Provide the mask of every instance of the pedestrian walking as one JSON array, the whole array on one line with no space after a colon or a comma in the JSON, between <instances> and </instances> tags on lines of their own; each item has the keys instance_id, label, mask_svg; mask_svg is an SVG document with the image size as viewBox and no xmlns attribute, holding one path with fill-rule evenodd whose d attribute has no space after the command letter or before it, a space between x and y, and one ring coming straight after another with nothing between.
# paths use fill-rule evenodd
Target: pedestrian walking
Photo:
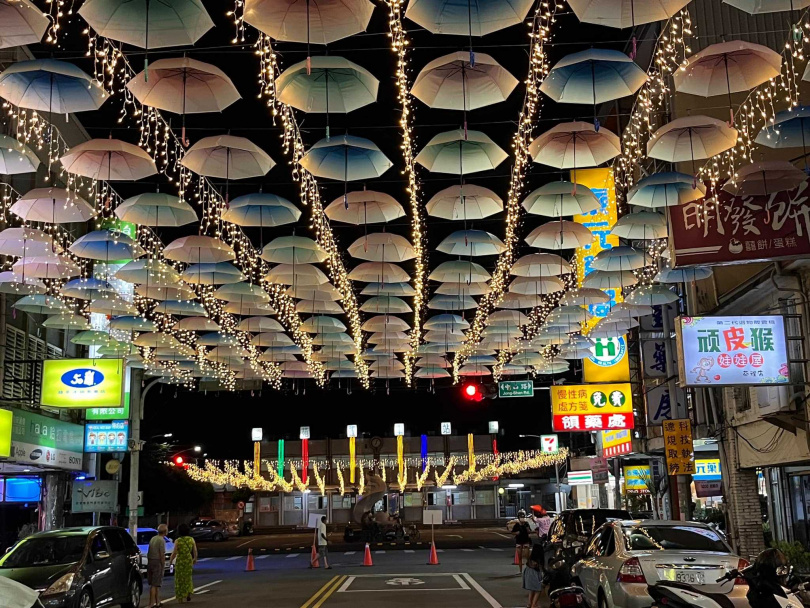
<instances>
[{"instance_id":1,"label":"pedestrian walking","mask_svg":"<svg viewBox=\"0 0 810 608\"><path fill-rule=\"evenodd\" d=\"M191 601L193 590L192 570L197 561L197 549L195 541L190 535L190 527L186 524L181 524L178 528L178 537L174 544L174 548L170 558L170 563L175 562L175 595L178 602L187 601Z\"/></svg>"},{"instance_id":2,"label":"pedestrian walking","mask_svg":"<svg viewBox=\"0 0 810 608\"><path fill-rule=\"evenodd\" d=\"M328 544L326 524L326 516L322 516L318 523L315 534L315 542L317 550L317 555L316 560L322 560L325 569L332 569L328 564L327 554L328 556ZM315 560L311 559L310 568L314 568Z\"/></svg>"},{"instance_id":3,"label":"pedestrian walking","mask_svg":"<svg viewBox=\"0 0 810 608\"><path fill-rule=\"evenodd\" d=\"M543 507L538 505L531 508L534 511L537 535L540 540L544 540L547 535L551 525L552 520L548 513Z\"/></svg>"},{"instance_id":4,"label":"pedestrian walking","mask_svg":"<svg viewBox=\"0 0 810 608\"><path fill-rule=\"evenodd\" d=\"M529 592L527 608L539 608L543 576L541 563L543 554L542 546L538 544L533 546L525 567L523 571L523 589Z\"/></svg>"},{"instance_id":5,"label":"pedestrian walking","mask_svg":"<svg viewBox=\"0 0 810 608\"><path fill-rule=\"evenodd\" d=\"M513 527L512 532L515 536L516 550L516 561L519 568L519 576L523 571L523 565L526 558L526 553L531 544L529 533L531 529L529 523L526 519L526 515L525 511L521 509L518 513L518 520Z\"/></svg>"},{"instance_id":6,"label":"pedestrian walking","mask_svg":"<svg viewBox=\"0 0 810 608\"><path fill-rule=\"evenodd\" d=\"M149 604L149 608L158 608L162 605L160 599L160 593L166 565L166 548L165 537L168 531L166 524L160 524L157 529L158 534L152 537L149 543L147 553L147 581L150 587Z\"/></svg>"}]
</instances>

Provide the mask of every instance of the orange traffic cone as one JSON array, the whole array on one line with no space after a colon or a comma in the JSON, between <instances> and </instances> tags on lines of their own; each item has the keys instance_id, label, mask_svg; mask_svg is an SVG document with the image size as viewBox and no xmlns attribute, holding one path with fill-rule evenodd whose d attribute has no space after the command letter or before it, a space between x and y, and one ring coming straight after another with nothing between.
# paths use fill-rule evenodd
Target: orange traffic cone
<instances>
[{"instance_id":1,"label":"orange traffic cone","mask_svg":"<svg viewBox=\"0 0 810 608\"><path fill-rule=\"evenodd\" d=\"M521 547L516 547L514 559L514 565L520 565L522 561L521 551Z\"/></svg>"},{"instance_id":2,"label":"orange traffic cone","mask_svg":"<svg viewBox=\"0 0 810 608\"><path fill-rule=\"evenodd\" d=\"M252 553L252 549L249 548L247 559L246 568L245 572L250 572L255 571L255 567L253 554Z\"/></svg>"},{"instance_id":3,"label":"orange traffic cone","mask_svg":"<svg viewBox=\"0 0 810 608\"><path fill-rule=\"evenodd\" d=\"M318 553L317 553L315 545L313 543L312 547L311 556L311 567L314 568L318 568L319 566Z\"/></svg>"},{"instance_id":4,"label":"orange traffic cone","mask_svg":"<svg viewBox=\"0 0 810 608\"><path fill-rule=\"evenodd\" d=\"M439 562L435 545L436 544L432 542L429 556L429 560L428 565L439 565Z\"/></svg>"},{"instance_id":5,"label":"orange traffic cone","mask_svg":"<svg viewBox=\"0 0 810 608\"><path fill-rule=\"evenodd\" d=\"M365 550L363 566L373 566L372 559L369 544L367 543L366 542L365 549Z\"/></svg>"}]
</instances>

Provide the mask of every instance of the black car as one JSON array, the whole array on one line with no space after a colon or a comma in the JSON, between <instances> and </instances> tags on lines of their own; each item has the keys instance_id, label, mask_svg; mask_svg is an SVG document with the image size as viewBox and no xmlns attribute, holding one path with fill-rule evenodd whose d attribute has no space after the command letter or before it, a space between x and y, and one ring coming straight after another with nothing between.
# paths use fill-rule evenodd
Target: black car
<instances>
[{"instance_id":1,"label":"black car","mask_svg":"<svg viewBox=\"0 0 810 608\"><path fill-rule=\"evenodd\" d=\"M35 534L20 541L0 558L0 576L9 578L24 584L41 593L40 600L44 608L93 608L99 606L120 604L124 608L138 608L142 589L142 581L139 571L139 549L125 529L114 527L83 527L57 530Z\"/></svg>"},{"instance_id":2,"label":"black car","mask_svg":"<svg viewBox=\"0 0 810 608\"><path fill-rule=\"evenodd\" d=\"M578 556L596 529L609 520L622 519L630 519L629 511L616 509L575 509L562 511L553 521L550 527L547 540L544 546L545 563L547 566L554 561L564 560L569 567L578 560Z\"/></svg>"}]
</instances>

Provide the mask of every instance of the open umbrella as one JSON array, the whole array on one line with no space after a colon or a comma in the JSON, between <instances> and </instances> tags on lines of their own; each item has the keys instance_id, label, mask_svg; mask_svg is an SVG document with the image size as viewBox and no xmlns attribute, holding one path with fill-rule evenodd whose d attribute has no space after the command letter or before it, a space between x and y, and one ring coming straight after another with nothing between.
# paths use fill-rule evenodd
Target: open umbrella
<instances>
[{"instance_id":1,"label":"open umbrella","mask_svg":"<svg viewBox=\"0 0 810 608\"><path fill-rule=\"evenodd\" d=\"M67 114L98 109L106 99L106 94L101 86L87 74L72 63L51 59L34 60L14 62L0 74L0 95L10 103L20 107L54 114Z\"/></svg>"},{"instance_id":2,"label":"open umbrella","mask_svg":"<svg viewBox=\"0 0 810 608\"><path fill-rule=\"evenodd\" d=\"M351 280L369 283L402 283L407 282L411 279L406 272L396 264L387 262L365 262L355 267L349 272L348 277Z\"/></svg>"},{"instance_id":3,"label":"open umbrella","mask_svg":"<svg viewBox=\"0 0 810 608\"><path fill-rule=\"evenodd\" d=\"M373 233L357 239L347 250L350 256L359 259L378 262L393 262L397 263L416 258L416 253L413 246L402 236L390 233Z\"/></svg>"},{"instance_id":4,"label":"open umbrella","mask_svg":"<svg viewBox=\"0 0 810 608\"><path fill-rule=\"evenodd\" d=\"M807 147L810 142L810 106L799 106L777 112L772 121L768 121L755 138L755 143L770 148L778 149L789 148L802 148L805 167L805 172L810 173L807 156ZM810 80L810 73L806 70L802 78L804 81Z\"/></svg>"},{"instance_id":5,"label":"open umbrella","mask_svg":"<svg viewBox=\"0 0 810 608\"><path fill-rule=\"evenodd\" d=\"M8 135L0 134L0 175L14 175L35 172L40 163L40 161L35 152L28 146ZM0 7L2 7L2 0L0 0Z\"/></svg>"},{"instance_id":6,"label":"open umbrella","mask_svg":"<svg viewBox=\"0 0 810 608\"><path fill-rule=\"evenodd\" d=\"M67 310L67 308L63 302L56 297L38 294L27 295L15 302L11 307L17 310L33 314L41 314L45 315L58 314Z\"/></svg>"},{"instance_id":7,"label":"open umbrella","mask_svg":"<svg viewBox=\"0 0 810 608\"><path fill-rule=\"evenodd\" d=\"M431 317L425 321L424 326L425 330L448 329L467 329L470 327L470 323L458 315L448 314L439 314ZM431 359L430 357L425 359Z\"/></svg>"},{"instance_id":8,"label":"open umbrella","mask_svg":"<svg viewBox=\"0 0 810 608\"><path fill-rule=\"evenodd\" d=\"M379 177L389 169L392 165L391 161L384 155L374 143L367 139L346 134L341 136L329 139L324 138L314 144L301 159L300 163L302 167L317 177L345 181L365 180Z\"/></svg>"},{"instance_id":9,"label":"open umbrella","mask_svg":"<svg viewBox=\"0 0 810 608\"><path fill-rule=\"evenodd\" d=\"M300 300L295 307L296 312L300 313L317 314L341 314L345 312L343 308L338 303L333 301L315 300Z\"/></svg>"},{"instance_id":10,"label":"open umbrella","mask_svg":"<svg viewBox=\"0 0 810 608\"><path fill-rule=\"evenodd\" d=\"M103 229L89 232L79 238L68 248L71 253L80 258L105 261L131 260L142 256L145 252L136 241L124 233Z\"/></svg>"},{"instance_id":11,"label":"open umbrella","mask_svg":"<svg viewBox=\"0 0 810 608\"><path fill-rule=\"evenodd\" d=\"M583 281L582 285L586 288L607 289L613 289L627 287L637 284L638 280L631 270L594 270L587 275Z\"/></svg>"},{"instance_id":12,"label":"open umbrella","mask_svg":"<svg viewBox=\"0 0 810 608\"><path fill-rule=\"evenodd\" d=\"M165 259L188 263L215 263L235 260L236 255L232 247L221 240L216 238L202 235L191 235L176 239L166 246L163 253Z\"/></svg>"},{"instance_id":13,"label":"open umbrella","mask_svg":"<svg viewBox=\"0 0 810 608\"><path fill-rule=\"evenodd\" d=\"M562 280L555 276L547 277L518 277L511 282L509 286L509 292L521 295L542 295L564 291L566 287Z\"/></svg>"},{"instance_id":14,"label":"open umbrella","mask_svg":"<svg viewBox=\"0 0 810 608\"><path fill-rule=\"evenodd\" d=\"M40 42L50 24L48 17L30 0L0 0L0 49L33 44Z\"/></svg>"},{"instance_id":15,"label":"open umbrella","mask_svg":"<svg viewBox=\"0 0 810 608\"><path fill-rule=\"evenodd\" d=\"M238 302L229 302L223 307L223 311L230 314L250 317L271 316L277 313L269 304L245 304Z\"/></svg>"},{"instance_id":16,"label":"open umbrella","mask_svg":"<svg viewBox=\"0 0 810 608\"><path fill-rule=\"evenodd\" d=\"M630 190L627 196L627 204L650 208L658 208L676 206L697 200L704 197L706 193L706 186L701 182L696 182L694 177L688 174L673 172L654 173L642 179Z\"/></svg>"},{"instance_id":17,"label":"open umbrella","mask_svg":"<svg viewBox=\"0 0 810 608\"><path fill-rule=\"evenodd\" d=\"M594 24L623 29L642 24L669 19L688 4L688 0L570 0L569 5L581 22Z\"/></svg>"},{"instance_id":18,"label":"open umbrella","mask_svg":"<svg viewBox=\"0 0 810 608\"><path fill-rule=\"evenodd\" d=\"M330 283L313 286L299 286L297 285L289 287L285 292L286 295L294 298L312 300L322 300L341 301L343 297L339 290Z\"/></svg>"},{"instance_id":19,"label":"open umbrella","mask_svg":"<svg viewBox=\"0 0 810 608\"><path fill-rule=\"evenodd\" d=\"M560 305L567 306L577 305L580 306L589 306L606 303L610 301L610 296L599 289L591 288L581 288L569 291L560 299Z\"/></svg>"},{"instance_id":20,"label":"open umbrella","mask_svg":"<svg viewBox=\"0 0 810 608\"><path fill-rule=\"evenodd\" d=\"M26 257L48 255L61 251L60 247L54 244L52 236L40 230L28 227L21 227L17 228L7 228L0 232L0 255Z\"/></svg>"},{"instance_id":21,"label":"open umbrella","mask_svg":"<svg viewBox=\"0 0 810 608\"><path fill-rule=\"evenodd\" d=\"M435 289L435 294L450 295L455 295L478 296L487 294L491 291L491 287L486 282L472 282L468 284L465 280L460 282L444 282Z\"/></svg>"},{"instance_id":22,"label":"open umbrella","mask_svg":"<svg viewBox=\"0 0 810 608\"><path fill-rule=\"evenodd\" d=\"M223 220L240 226L269 227L279 226L297 222L301 215L301 210L288 200L276 195L265 193L255 193L238 197L232 200L228 208L222 215Z\"/></svg>"},{"instance_id":23,"label":"open umbrella","mask_svg":"<svg viewBox=\"0 0 810 608\"><path fill-rule=\"evenodd\" d=\"M262 287L246 282L235 282L221 285L214 293L215 298L228 302L238 302L250 304L264 303L268 303L270 299L269 295Z\"/></svg>"},{"instance_id":24,"label":"open umbrella","mask_svg":"<svg viewBox=\"0 0 810 608\"><path fill-rule=\"evenodd\" d=\"M133 303L125 301L119 296L113 297L104 297L95 299L90 302L86 308L86 312L101 314L107 317L121 315L133 315L139 312Z\"/></svg>"},{"instance_id":25,"label":"open umbrella","mask_svg":"<svg viewBox=\"0 0 810 608\"><path fill-rule=\"evenodd\" d=\"M481 265L471 261L461 260L454 260L441 263L431 272L428 278L433 281L444 282L484 282L488 281L492 278L490 273Z\"/></svg>"},{"instance_id":26,"label":"open umbrella","mask_svg":"<svg viewBox=\"0 0 810 608\"><path fill-rule=\"evenodd\" d=\"M295 236L285 236L276 238L268 244L264 246L261 252L261 259L271 263L288 264L300 264L319 263L325 261L328 255L315 241L307 237Z\"/></svg>"},{"instance_id":27,"label":"open umbrella","mask_svg":"<svg viewBox=\"0 0 810 608\"><path fill-rule=\"evenodd\" d=\"M440 191L433 196L425 206L429 216L452 220L475 220L485 218L503 211L503 201L496 193L487 188L469 184L451 186Z\"/></svg>"},{"instance_id":28,"label":"open umbrella","mask_svg":"<svg viewBox=\"0 0 810 608\"><path fill-rule=\"evenodd\" d=\"M182 126L181 139L187 145L185 126L185 115L190 114L220 112L238 100L240 96L230 78L216 66L183 56L183 57L161 59L153 63L150 68L134 76L126 85L130 92L144 105L182 115Z\"/></svg>"},{"instance_id":29,"label":"open umbrella","mask_svg":"<svg viewBox=\"0 0 810 608\"><path fill-rule=\"evenodd\" d=\"M484 132L470 130L465 133L461 128L439 134L433 137L417 155L414 160L431 172L464 175L494 169L507 158L507 154L488 136Z\"/></svg>"},{"instance_id":30,"label":"open umbrella","mask_svg":"<svg viewBox=\"0 0 810 608\"><path fill-rule=\"evenodd\" d=\"M156 282L160 280L171 282L178 282L180 279L180 274L173 268L162 261L157 259L142 259L129 262L115 272L114 278L123 281L131 283L143 283Z\"/></svg>"},{"instance_id":31,"label":"open umbrella","mask_svg":"<svg viewBox=\"0 0 810 608\"><path fill-rule=\"evenodd\" d=\"M145 193L128 198L116 207L115 214L122 221L148 226L159 227L177 227L198 221L197 215L193 208L188 203L176 196L163 193L156 192L154 193Z\"/></svg>"},{"instance_id":32,"label":"open umbrella","mask_svg":"<svg viewBox=\"0 0 810 608\"><path fill-rule=\"evenodd\" d=\"M228 262L219 262L215 263L205 263L189 265L181 275L181 279L185 282L190 284L213 285L221 285L240 282L245 280L245 275L237 268Z\"/></svg>"},{"instance_id":33,"label":"open umbrella","mask_svg":"<svg viewBox=\"0 0 810 608\"><path fill-rule=\"evenodd\" d=\"M325 215L331 220L356 225L364 225L378 223L387 223L405 215L404 209L394 198L387 194L368 190L350 192L332 201L324 210Z\"/></svg>"},{"instance_id":34,"label":"open umbrella","mask_svg":"<svg viewBox=\"0 0 810 608\"><path fill-rule=\"evenodd\" d=\"M0 273L0 293L16 295L43 294L47 293L47 288L44 282L34 277L25 277L12 271L4 271Z\"/></svg>"},{"instance_id":35,"label":"open umbrella","mask_svg":"<svg viewBox=\"0 0 810 608\"><path fill-rule=\"evenodd\" d=\"M18 199L9 209L12 213L29 222L42 222L54 224L81 222L85 222L95 216L96 212L94 208L77 194L60 188L39 188L30 191Z\"/></svg>"},{"instance_id":36,"label":"open umbrella","mask_svg":"<svg viewBox=\"0 0 810 608\"><path fill-rule=\"evenodd\" d=\"M588 228L581 224L567 220L548 222L534 229L525 237L525 241L532 247L557 250L582 247L591 243L594 237Z\"/></svg>"},{"instance_id":37,"label":"open umbrella","mask_svg":"<svg viewBox=\"0 0 810 608\"><path fill-rule=\"evenodd\" d=\"M83 316L72 313L64 313L51 316L42 323L42 327L53 329L57 329L78 331L92 329L87 319Z\"/></svg>"},{"instance_id":38,"label":"open umbrella","mask_svg":"<svg viewBox=\"0 0 810 608\"><path fill-rule=\"evenodd\" d=\"M727 95L730 116L729 125L734 124L734 114L731 97L732 93L748 91L761 84L779 76L781 70L782 56L768 47L739 40L716 43L687 58L685 64L672 73L676 91L707 97L718 95Z\"/></svg>"},{"instance_id":39,"label":"open umbrella","mask_svg":"<svg viewBox=\"0 0 810 608\"><path fill-rule=\"evenodd\" d=\"M322 285L329 282L327 276L319 269L311 264L277 264L264 278L267 282L286 285L307 286L311 286Z\"/></svg>"},{"instance_id":40,"label":"open umbrella","mask_svg":"<svg viewBox=\"0 0 810 608\"><path fill-rule=\"evenodd\" d=\"M201 303L193 301L178 301L166 300L158 303L155 307L154 312L166 315L185 316L194 316L201 317L208 316ZM223 311L231 313L234 311L227 310L225 306Z\"/></svg>"},{"instance_id":41,"label":"open umbrella","mask_svg":"<svg viewBox=\"0 0 810 608\"><path fill-rule=\"evenodd\" d=\"M323 315L319 315L310 318L303 322L300 327L301 330L310 333L336 333L343 332L347 329L345 324L337 318Z\"/></svg>"},{"instance_id":42,"label":"open umbrella","mask_svg":"<svg viewBox=\"0 0 810 608\"><path fill-rule=\"evenodd\" d=\"M278 321L264 317L252 317L241 320L236 329L239 331L255 333L257 332L284 331L283 326Z\"/></svg>"},{"instance_id":43,"label":"open umbrella","mask_svg":"<svg viewBox=\"0 0 810 608\"><path fill-rule=\"evenodd\" d=\"M408 4L405 16L433 33L472 36L482 36L523 22L532 6L531 0L412 0Z\"/></svg>"},{"instance_id":44,"label":"open umbrella","mask_svg":"<svg viewBox=\"0 0 810 608\"><path fill-rule=\"evenodd\" d=\"M572 272L571 265L561 257L555 254L545 253L536 253L526 255L518 259L512 266L510 274L517 276L525 277L558 276Z\"/></svg>"},{"instance_id":45,"label":"open umbrella","mask_svg":"<svg viewBox=\"0 0 810 608\"><path fill-rule=\"evenodd\" d=\"M752 15L781 12L802 10L810 6L810 0L723 0L723 3L727 4Z\"/></svg>"},{"instance_id":46,"label":"open umbrella","mask_svg":"<svg viewBox=\"0 0 810 608\"><path fill-rule=\"evenodd\" d=\"M573 169L597 166L621 154L621 146L618 136L606 129L596 130L594 124L577 121L557 124L535 139L528 148L534 162L562 169Z\"/></svg>"},{"instance_id":47,"label":"open umbrella","mask_svg":"<svg viewBox=\"0 0 810 608\"><path fill-rule=\"evenodd\" d=\"M737 197L750 196L764 196L783 191L793 190L808 179L808 175L788 161L762 161L748 164L738 169L733 180L729 180L723 185L722 189Z\"/></svg>"},{"instance_id":48,"label":"open umbrella","mask_svg":"<svg viewBox=\"0 0 810 608\"><path fill-rule=\"evenodd\" d=\"M661 283L682 283L691 282L708 278L713 274L711 268L705 267L687 267L683 268L671 269L667 268L663 269L655 276L654 281Z\"/></svg>"},{"instance_id":49,"label":"open umbrella","mask_svg":"<svg viewBox=\"0 0 810 608\"><path fill-rule=\"evenodd\" d=\"M628 214L623 216L619 219L611 230L611 234L626 239L639 239L644 240L665 238L669 235L665 216L656 212L645 211Z\"/></svg>"},{"instance_id":50,"label":"open umbrella","mask_svg":"<svg viewBox=\"0 0 810 608\"><path fill-rule=\"evenodd\" d=\"M167 300L174 301L191 300L195 298L195 294L193 290L187 286L181 283L173 283L162 281L149 282L151 283L138 285L134 288L136 294L143 297L161 301Z\"/></svg>"},{"instance_id":51,"label":"open umbrella","mask_svg":"<svg viewBox=\"0 0 810 608\"><path fill-rule=\"evenodd\" d=\"M525 210L531 214L552 217L558 217L589 213L599 208L601 203L591 189L581 185L565 181L548 183L529 194L522 204Z\"/></svg>"},{"instance_id":52,"label":"open umbrella","mask_svg":"<svg viewBox=\"0 0 810 608\"><path fill-rule=\"evenodd\" d=\"M364 312L374 313L395 314L403 314L412 312L412 308L403 300L397 297L389 296L371 297L363 303L360 310Z\"/></svg>"},{"instance_id":53,"label":"open umbrella","mask_svg":"<svg viewBox=\"0 0 810 608\"><path fill-rule=\"evenodd\" d=\"M650 306L658 306L671 303L678 301L679 297L675 292L662 285L642 285L633 290L624 300L630 304L638 304Z\"/></svg>"},{"instance_id":54,"label":"open umbrella","mask_svg":"<svg viewBox=\"0 0 810 608\"><path fill-rule=\"evenodd\" d=\"M308 113L326 113L326 139L330 138L329 113L347 113L372 103L376 101L379 82L368 70L344 58L335 56L317 56L290 66L276 78L276 97L283 103Z\"/></svg>"},{"instance_id":55,"label":"open umbrella","mask_svg":"<svg viewBox=\"0 0 810 608\"><path fill-rule=\"evenodd\" d=\"M607 249L604 249L595 256L591 264L592 268L597 270L612 271L637 270L652 263L651 258L643 251L627 246L618 246Z\"/></svg>"},{"instance_id":56,"label":"open umbrella","mask_svg":"<svg viewBox=\"0 0 810 608\"><path fill-rule=\"evenodd\" d=\"M361 295L370 295L379 296L386 295L404 297L411 297L415 295L415 290L408 282L394 282L388 283L374 282L370 282L360 291Z\"/></svg>"},{"instance_id":57,"label":"open umbrella","mask_svg":"<svg viewBox=\"0 0 810 608\"><path fill-rule=\"evenodd\" d=\"M436 310L442 310L459 311L477 308L477 302L470 295L447 295L439 294L430 299L428 303L428 308Z\"/></svg>"},{"instance_id":58,"label":"open umbrella","mask_svg":"<svg viewBox=\"0 0 810 608\"><path fill-rule=\"evenodd\" d=\"M115 293L115 288L107 281L90 277L83 277L69 281L63 285L59 292L62 296L73 298L87 300L93 300L100 297L104 297Z\"/></svg>"},{"instance_id":59,"label":"open umbrella","mask_svg":"<svg viewBox=\"0 0 810 608\"><path fill-rule=\"evenodd\" d=\"M99 139L89 140L71 148L60 160L63 167L67 172L101 181L135 181L158 173L157 168L153 159L145 150L132 144L116 139Z\"/></svg>"},{"instance_id":60,"label":"open umbrella","mask_svg":"<svg viewBox=\"0 0 810 608\"><path fill-rule=\"evenodd\" d=\"M736 145L738 134L737 130L720 120L704 115L677 118L657 129L647 143L647 153L649 157L673 163L691 161L693 173L695 173L695 160L706 159L731 149Z\"/></svg>"},{"instance_id":61,"label":"open umbrella","mask_svg":"<svg viewBox=\"0 0 810 608\"><path fill-rule=\"evenodd\" d=\"M43 279L64 279L81 274L81 269L76 263L65 256L55 255L37 256L21 258L13 264L12 271L16 274L22 276Z\"/></svg>"},{"instance_id":62,"label":"open umbrella","mask_svg":"<svg viewBox=\"0 0 810 608\"><path fill-rule=\"evenodd\" d=\"M460 230L452 233L442 241L436 249L449 255L470 256L474 257L492 255L497 255L503 252L505 248L504 243L497 237L489 232L478 230Z\"/></svg>"}]
</instances>

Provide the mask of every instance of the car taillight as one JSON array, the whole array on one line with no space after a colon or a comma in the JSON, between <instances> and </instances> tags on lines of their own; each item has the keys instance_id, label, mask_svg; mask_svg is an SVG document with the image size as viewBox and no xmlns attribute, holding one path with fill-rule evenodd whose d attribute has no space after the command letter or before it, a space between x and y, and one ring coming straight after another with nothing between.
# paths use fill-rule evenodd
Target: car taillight
<instances>
[{"instance_id":1,"label":"car taillight","mask_svg":"<svg viewBox=\"0 0 810 608\"><path fill-rule=\"evenodd\" d=\"M619 571L617 578L617 582L622 583L646 583L646 581L639 560L636 558L632 558L625 561Z\"/></svg>"},{"instance_id":2,"label":"car taillight","mask_svg":"<svg viewBox=\"0 0 810 608\"><path fill-rule=\"evenodd\" d=\"M748 561L744 558L740 558L737 568L738 571L742 571L742 570L750 565ZM735 579L734 584L744 585L748 584L747 580L741 576L736 578Z\"/></svg>"}]
</instances>

